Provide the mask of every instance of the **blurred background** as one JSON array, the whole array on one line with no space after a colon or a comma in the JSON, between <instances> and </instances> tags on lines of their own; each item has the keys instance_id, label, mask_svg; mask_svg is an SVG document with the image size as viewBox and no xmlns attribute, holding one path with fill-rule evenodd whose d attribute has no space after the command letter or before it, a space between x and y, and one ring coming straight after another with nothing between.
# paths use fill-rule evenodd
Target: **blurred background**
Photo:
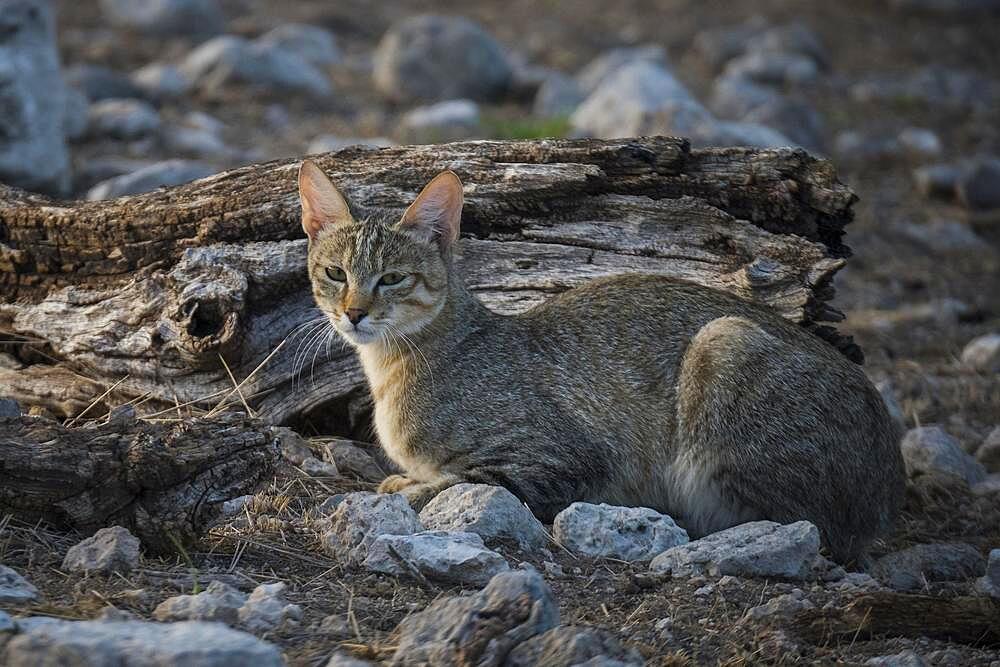
<instances>
[{"instance_id":1,"label":"blurred background","mask_svg":"<svg viewBox=\"0 0 1000 667\"><path fill-rule=\"evenodd\" d=\"M856 253L838 279L838 305L867 353L869 372L909 424L942 422L971 454L1000 421L1000 285L997 252L1000 210L1000 0L850 0L841 2L690 0L458 1L72 0L0 0L0 182L62 197L102 199L176 184L243 164L338 149L355 144L429 143L465 139L668 134L690 137L693 146L798 146L827 158L861 197L846 240Z\"/></svg>"}]
</instances>

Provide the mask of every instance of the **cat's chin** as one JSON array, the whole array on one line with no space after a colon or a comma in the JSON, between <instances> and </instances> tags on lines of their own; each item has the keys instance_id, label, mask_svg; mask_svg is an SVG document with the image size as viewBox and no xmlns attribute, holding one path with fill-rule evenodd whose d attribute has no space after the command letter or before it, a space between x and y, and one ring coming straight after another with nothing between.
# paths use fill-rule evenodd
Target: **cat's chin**
<instances>
[{"instance_id":1,"label":"cat's chin","mask_svg":"<svg viewBox=\"0 0 1000 667\"><path fill-rule=\"evenodd\" d=\"M359 330L345 331L338 329L339 335L350 344L356 346L361 346L377 342L382 340L381 336L374 331L364 330Z\"/></svg>"}]
</instances>

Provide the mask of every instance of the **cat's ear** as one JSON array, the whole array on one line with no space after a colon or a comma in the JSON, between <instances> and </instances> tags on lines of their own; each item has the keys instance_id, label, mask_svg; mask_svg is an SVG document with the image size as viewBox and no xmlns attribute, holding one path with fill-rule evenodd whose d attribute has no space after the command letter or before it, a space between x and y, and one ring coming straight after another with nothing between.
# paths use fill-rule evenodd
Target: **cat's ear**
<instances>
[{"instance_id":1,"label":"cat's ear","mask_svg":"<svg viewBox=\"0 0 1000 667\"><path fill-rule=\"evenodd\" d=\"M311 240L323 229L329 226L339 226L353 223L354 221L345 198L319 167L311 160L303 160L298 173L298 185L302 211L302 227Z\"/></svg>"},{"instance_id":2,"label":"cat's ear","mask_svg":"<svg viewBox=\"0 0 1000 667\"><path fill-rule=\"evenodd\" d=\"M457 175L451 171L446 171L439 174L426 185L414 201L404 213L398 225L399 229L414 233L429 241L436 241L441 249L445 250L458 238L463 204L463 186Z\"/></svg>"}]
</instances>

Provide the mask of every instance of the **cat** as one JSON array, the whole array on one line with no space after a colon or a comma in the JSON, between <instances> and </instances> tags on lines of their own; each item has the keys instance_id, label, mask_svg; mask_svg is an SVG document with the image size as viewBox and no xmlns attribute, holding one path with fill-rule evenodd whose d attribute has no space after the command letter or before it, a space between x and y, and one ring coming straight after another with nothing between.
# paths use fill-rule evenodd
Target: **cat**
<instances>
[{"instance_id":1,"label":"cat","mask_svg":"<svg viewBox=\"0 0 1000 667\"><path fill-rule=\"evenodd\" d=\"M442 490L461 481L505 486L545 522L575 500L647 507L669 514L695 538L750 520L812 521L835 559L846 563L861 557L872 540L892 527L905 486L898 428L863 371L826 342L763 306L705 287L661 276L631 274L598 279L555 296L521 315L507 316L489 311L464 285L452 262L463 205L463 184L448 170L431 180L398 221L378 212L355 219L345 198L313 162L301 164L299 182L303 227L309 239L308 270L316 303L345 341L357 349L374 401L374 424L383 449L407 474L388 477L378 491L403 494L417 510Z\"/></svg>"}]
</instances>

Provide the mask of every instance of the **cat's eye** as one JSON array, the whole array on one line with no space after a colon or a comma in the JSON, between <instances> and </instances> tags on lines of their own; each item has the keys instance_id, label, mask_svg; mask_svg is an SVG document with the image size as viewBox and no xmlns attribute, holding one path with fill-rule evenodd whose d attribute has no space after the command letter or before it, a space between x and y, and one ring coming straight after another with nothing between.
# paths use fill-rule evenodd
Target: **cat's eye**
<instances>
[{"instance_id":1,"label":"cat's eye","mask_svg":"<svg viewBox=\"0 0 1000 667\"><path fill-rule=\"evenodd\" d=\"M327 277L334 282L346 282L347 278L345 271L341 268L336 266L328 266L325 270Z\"/></svg>"},{"instance_id":2,"label":"cat's eye","mask_svg":"<svg viewBox=\"0 0 1000 667\"><path fill-rule=\"evenodd\" d=\"M395 272L390 272L381 276L378 284L382 286L390 286L399 284L407 277L406 274Z\"/></svg>"}]
</instances>

